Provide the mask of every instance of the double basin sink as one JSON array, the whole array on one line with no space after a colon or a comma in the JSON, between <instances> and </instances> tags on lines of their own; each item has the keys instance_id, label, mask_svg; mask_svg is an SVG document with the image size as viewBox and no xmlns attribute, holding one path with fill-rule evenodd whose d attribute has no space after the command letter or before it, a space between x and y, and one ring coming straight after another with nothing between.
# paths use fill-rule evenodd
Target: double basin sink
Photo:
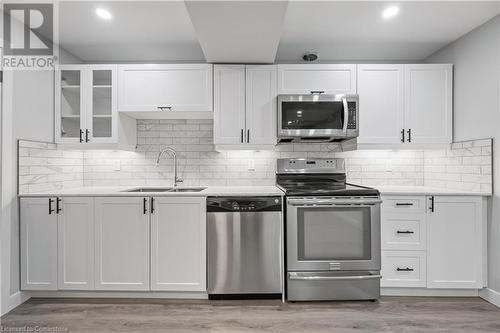
<instances>
[{"instance_id":1,"label":"double basin sink","mask_svg":"<svg viewBox=\"0 0 500 333\"><path fill-rule=\"evenodd\" d=\"M171 192L169 193L176 192L200 192L206 189L206 187L198 187L194 188L195 187L191 188L137 188L129 190L123 191L126 192L139 192L143 193L152 192Z\"/></svg>"}]
</instances>

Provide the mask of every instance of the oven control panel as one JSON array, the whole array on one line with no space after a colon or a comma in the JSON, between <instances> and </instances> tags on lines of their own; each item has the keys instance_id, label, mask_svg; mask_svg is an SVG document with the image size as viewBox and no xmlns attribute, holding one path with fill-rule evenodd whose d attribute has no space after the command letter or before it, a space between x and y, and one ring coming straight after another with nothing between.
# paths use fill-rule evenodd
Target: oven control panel
<instances>
[{"instance_id":1,"label":"oven control panel","mask_svg":"<svg viewBox=\"0 0 500 333\"><path fill-rule=\"evenodd\" d=\"M312 158L308 159L277 159L277 174L286 173L345 173L345 164L344 159L338 158Z\"/></svg>"}]
</instances>

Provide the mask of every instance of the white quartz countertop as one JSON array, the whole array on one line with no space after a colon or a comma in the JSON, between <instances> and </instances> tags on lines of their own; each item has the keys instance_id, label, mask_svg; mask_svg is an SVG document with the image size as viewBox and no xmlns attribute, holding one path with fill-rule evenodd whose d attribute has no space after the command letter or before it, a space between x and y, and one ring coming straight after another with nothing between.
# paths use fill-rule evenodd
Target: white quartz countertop
<instances>
[{"instance_id":1,"label":"white quartz countertop","mask_svg":"<svg viewBox=\"0 0 500 333\"><path fill-rule=\"evenodd\" d=\"M452 195L475 196L490 196L493 195L489 192L476 192L461 190L456 190L443 188L423 186L374 186L379 190L382 195Z\"/></svg>"},{"instance_id":2,"label":"white quartz countertop","mask_svg":"<svg viewBox=\"0 0 500 333\"><path fill-rule=\"evenodd\" d=\"M33 193L20 194L19 197L76 196L173 196L269 196L281 196L285 194L278 188L274 186L209 186L205 189L199 192L126 192L139 187L123 186L121 187L82 187ZM380 191L382 195L456 195L479 196L491 196L491 193L465 191L423 186L373 186ZM155 188L146 186L140 188Z\"/></svg>"},{"instance_id":3,"label":"white quartz countertop","mask_svg":"<svg viewBox=\"0 0 500 333\"><path fill-rule=\"evenodd\" d=\"M58 196L62 197L67 196L138 196L142 197L147 196L206 196L281 196L285 194L281 190L274 186L209 186L205 189L199 192L155 192L154 190L150 192L126 192L138 188L138 186L133 187L129 186L123 187L82 187L67 189L55 190L33 193L19 194L19 197L39 197ZM145 186L139 188L150 188L154 189L156 187L150 186Z\"/></svg>"}]
</instances>

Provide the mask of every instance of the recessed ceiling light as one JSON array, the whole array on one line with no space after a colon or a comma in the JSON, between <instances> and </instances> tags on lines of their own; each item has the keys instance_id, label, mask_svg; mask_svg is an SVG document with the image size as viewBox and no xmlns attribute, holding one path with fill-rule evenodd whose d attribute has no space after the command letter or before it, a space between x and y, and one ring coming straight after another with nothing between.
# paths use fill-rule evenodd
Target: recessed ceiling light
<instances>
[{"instance_id":1,"label":"recessed ceiling light","mask_svg":"<svg viewBox=\"0 0 500 333\"><path fill-rule=\"evenodd\" d=\"M101 8L97 8L95 11L96 15L100 18L105 20L109 20L112 19L112 15L111 14L108 10Z\"/></svg>"},{"instance_id":2,"label":"recessed ceiling light","mask_svg":"<svg viewBox=\"0 0 500 333\"><path fill-rule=\"evenodd\" d=\"M397 6L393 6L386 8L382 13L382 17L386 19L388 19L396 16L399 12L399 7Z\"/></svg>"}]
</instances>

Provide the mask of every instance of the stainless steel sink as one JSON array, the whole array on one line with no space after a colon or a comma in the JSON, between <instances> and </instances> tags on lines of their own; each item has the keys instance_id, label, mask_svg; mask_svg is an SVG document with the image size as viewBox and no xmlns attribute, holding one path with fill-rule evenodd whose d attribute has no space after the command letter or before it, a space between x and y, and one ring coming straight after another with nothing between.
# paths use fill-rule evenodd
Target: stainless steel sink
<instances>
[{"instance_id":1,"label":"stainless steel sink","mask_svg":"<svg viewBox=\"0 0 500 333\"><path fill-rule=\"evenodd\" d=\"M197 187L195 188L137 188L129 190L123 191L126 192L140 192L144 193L151 192L200 192L206 189L206 187Z\"/></svg>"},{"instance_id":2,"label":"stainless steel sink","mask_svg":"<svg viewBox=\"0 0 500 333\"><path fill-rule=\"evenodd\" d=\"M169 192L200 192L206 189L206 187L201 187L199 188L174 188L168 191Z\"/></svg>"},{"instance_id":3,"label":"stainless steel sink","mask_svg":"<svg viewBox=\"0 0 500 333\"><path fill-rule=\"evenodd\" d=\"M166 192L171 190L174 188L137 188L133 189L124 191L125 192Z\"/></svg>"}]
</instances>

